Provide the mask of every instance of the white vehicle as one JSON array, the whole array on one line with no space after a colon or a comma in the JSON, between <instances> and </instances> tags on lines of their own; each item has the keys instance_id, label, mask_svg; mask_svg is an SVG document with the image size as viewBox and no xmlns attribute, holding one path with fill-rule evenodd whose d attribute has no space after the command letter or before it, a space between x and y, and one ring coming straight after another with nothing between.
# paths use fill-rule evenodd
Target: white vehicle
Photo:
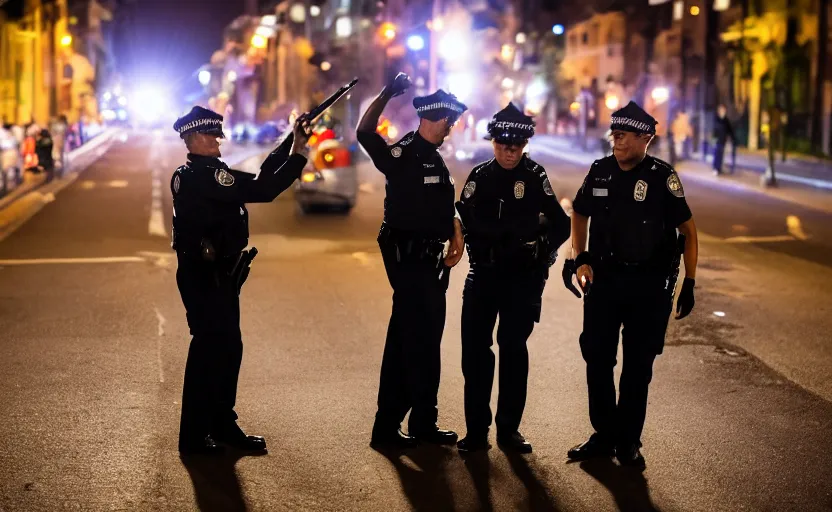
<instances>
[{"instance_id":1,"label":"white vehicle","mask_svg":"<svg viewBox=\"0 0 832 512\"><path fill-rule=\"evenodd\" d=\"M310 152L308 162L294 188L294 197L302 213L311 213L318 210L329 209L344 213L348 213L356 203L359 184L357 168L350 150L340 141L333 139L328 139L315 144Z\"/></svg>"},{"instance_id":2,"label":"white vehicle","mask_svg":"<svg viewBox=\"0 0 832 512\"><path fill-rule=\"evenodd\" d=\"M10 131L0 127L0 171L4 174L7 185L10 190L14 185L14 181L18 175L22 166L19 149L19 142ZM3 185L1 180L0 182L0 189ZM0 180L4 177L0 176Z\"/></svg>"}]
</instances>

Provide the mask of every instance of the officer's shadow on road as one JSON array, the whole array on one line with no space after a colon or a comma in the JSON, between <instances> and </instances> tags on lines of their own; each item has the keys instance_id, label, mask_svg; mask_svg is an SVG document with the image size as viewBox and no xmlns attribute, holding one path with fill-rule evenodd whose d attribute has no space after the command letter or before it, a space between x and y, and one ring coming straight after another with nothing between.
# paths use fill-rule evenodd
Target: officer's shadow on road
<instances>
[{"instance_id":1,"label":"officer's shadow on road","mask_svg":"<svg viewBox=\"0 0 832 512\"><path fill-rule=\"evenodd\" d=\"M635 469L619 467L608 458L600 458L580 462L580 468L595 479L609 490L621 511L660 512L659 508L653 504L646 479L641 472Z\"/></svg>"},{"instance_id":2,"label":"officer's shadow on road","mask_svg":"<svg viewBox=\"0 0 832 512\"><path fill-rule=\"evenodd\" d=\"M188 472L193 484L196 502L199 510L205 512L222 511L234 512L248 510L243 494L239 479L236 473L235 465L245 454L228 453L220 456L184 456L180 459Z\"/></svg>"},{"instance_id":3,"label":"officer's shadow on road","mask_svg":"<svg viewBox=\"0 0 832 512\"><path fill-rule=\"evenodd\" d=\"M404 492L414 511L450 511L454 510L453 494L448 481L447 466L451 459L456 455L456 451L444 447L432 446L425 446L405 451L391 450L375 450L389 460L397 472Z\"/></svg>"}]
</instances>

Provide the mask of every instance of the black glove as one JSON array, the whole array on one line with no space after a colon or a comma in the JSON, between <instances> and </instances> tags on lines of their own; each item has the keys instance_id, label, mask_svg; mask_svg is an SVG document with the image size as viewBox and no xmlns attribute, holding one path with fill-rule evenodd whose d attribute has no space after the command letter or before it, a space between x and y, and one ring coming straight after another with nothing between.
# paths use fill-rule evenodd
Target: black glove
<instances>
[{"instance_id":1,"label":"black glove","mask_svg":"<svg viewBox=\"0 0 832 512\"><path fill-rule=\"evenodd\" d=\"M404 94L409 87L411 86L412 82L410 78L407 74L400 72L385 86L384 93L391 98Z\"/></svg>"},{"instance_id":2,"label":"black glove","mask_svg":"<svg viewBox=\"0 0 832 512\"><path fill-rule=\"evenodd\" d=\"M562 272L562 276L565 287L570 291L578 298L582 297L579 291L575 286L573 282L572 276L576 274L576 268L574 258L565 260Z\"/></svg>"},{"instance_id":3,"label":"black glove","mask_svg":"<svg viewBox=\"0 0 832 512\"><path fill-rule=\"evenodd\" d=\"M689 315L695 305L694 292L695 280L691 278L685 277L677 301L676 313L677 313L676 319L681 319Z\"/></svg>"}]
</instances>

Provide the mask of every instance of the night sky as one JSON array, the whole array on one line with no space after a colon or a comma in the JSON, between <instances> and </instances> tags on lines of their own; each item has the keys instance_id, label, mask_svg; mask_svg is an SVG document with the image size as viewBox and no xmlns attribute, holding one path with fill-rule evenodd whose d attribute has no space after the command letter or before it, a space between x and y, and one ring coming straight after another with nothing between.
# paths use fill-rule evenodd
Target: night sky
<instances>
[{"instance_id":1,"label":"night sky","mask_svg":"<svg viewBox=\"0 0 832 512\"><path fill-rule=\"evenodd\" d=\"M120 3L114 24L114 48L117 70L122 73L127 84L151 84L175 90L187 88L194 72L200 66L208 62L212 53L221 47L223 30L229 23L243 12L243 2L232 0L130 0Z\"/></svg>"}]
</instances>

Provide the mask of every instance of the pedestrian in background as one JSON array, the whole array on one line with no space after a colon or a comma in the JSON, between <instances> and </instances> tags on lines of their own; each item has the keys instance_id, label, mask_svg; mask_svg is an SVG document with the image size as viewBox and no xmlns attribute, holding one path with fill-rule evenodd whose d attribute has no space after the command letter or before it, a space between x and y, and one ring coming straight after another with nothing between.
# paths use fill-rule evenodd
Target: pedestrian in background
<instances>
[{"instance_id":1,"label":"pedestrian in background","mask_svg":"<svg viewBox=\"0 0 832 512\"><path fill-rule=\"evenodd\" d=\"M714 123L713 138L715 142L713 162L713 169L717 175L722 174L722 169L725 150L728 139L730 139L733 146L736 142L735 135L732 124L727 116L727 109L724 104L719 104L717 111L717 115Z\"/></svg>"},{"instance_id":2,"label":"pedestrian in background","mask_svg":"<svg viewBox=\"0 0 832 512\"><path fill-rule=\"evenodd\" d=\"M55 169L53 153L54 145L50 132L46 128L39 130L35 144L35 152L37 156L38 165L38 169L46 174L47 181L51 181L54 177L54 171Z\"/></svg>"}]
</instances>

